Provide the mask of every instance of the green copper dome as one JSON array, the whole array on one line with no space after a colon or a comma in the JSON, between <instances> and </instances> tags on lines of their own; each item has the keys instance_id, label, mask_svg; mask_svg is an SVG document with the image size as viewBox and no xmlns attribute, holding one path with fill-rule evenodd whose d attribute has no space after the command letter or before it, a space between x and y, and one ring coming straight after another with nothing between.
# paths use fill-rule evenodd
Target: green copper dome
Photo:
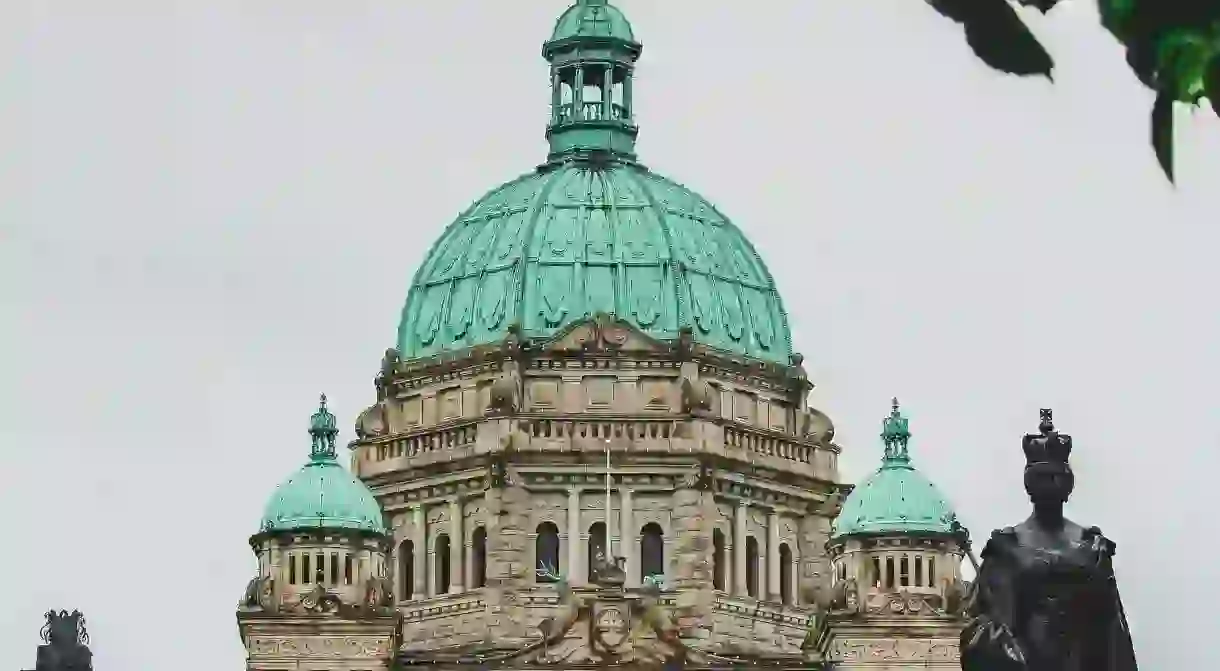
<instances>
[{"instance_id":1,"label":"green copper dome","mask_svg":"<svg viewBox=\"0 0 1220 671\"><path fill-rule=\"evenodd\" d=\"M267 504L260 526L260 532L293 531L307 529L342 529L359 530L383 534L387 533L381 509L369 489L336 460L335 439L338 433L334 416L326 409L326 399L323 395L319 410L312 416L310 430L312 444L309 462L279 486Z\"/></svg>"},{"instance_id":2,"label":"green copper dome","mask_svg":"<svg viewBox=\"0 0 1220 671\"><path fill-rule=\"evenodd\" d=\"M617 39L629 42L635 41L631 26L621 11L604 0L581 0L564 12L557 21L551 38L552 42L577 37L596 37Z\"/></svg>"},{"instance_id":3,"label":"green copper dome","mask_svg":"<svg viewBox=\"0 0 1220 671\"><path fill-rule=\"evenodd\" d=\"M941 534L952 535L958 531L956 515L936 486L911 464L908 448L909 437L908 421L900 412L895 398L891 415L884 421L882 437L885 444L885 452L881 467L852 490L832 527L831 536L835 538L854 535L884 535L901 533Z\"/></svg>"},{"instance_id":4,"label":"green copper dome","mask_svg":"<svg viewBox=\"0 0 1220 671\"><path fill-rule=\"evenodd\" d=\"M544 51L552 64L552 118L546 132L552 147L546 165L492 190L449 225L418 268L400 319L397 347L406 360L498 342L516 325L527 338L545 338L598 313L611 314L659 340L675 339L683 327L690 327L697 342L732 353L787 365L792 349L787 317L770 272L745 236L704 197L636 163L630 86L639 44L601 44L598 50L585 49L583 33L574 32L567 43L548 42ZM606 3L581 0L560 19L555 35L568 35L569 17L622 16Z\"/></svg>"}]
</instances>

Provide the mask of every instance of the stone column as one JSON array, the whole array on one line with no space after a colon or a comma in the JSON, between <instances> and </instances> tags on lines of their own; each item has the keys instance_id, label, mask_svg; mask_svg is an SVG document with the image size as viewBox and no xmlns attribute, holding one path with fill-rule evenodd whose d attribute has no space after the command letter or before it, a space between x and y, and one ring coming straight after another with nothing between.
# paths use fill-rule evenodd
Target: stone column
<instances>
[{"instance_id":1,"label":"stone column","mask_svg":"<svg viewBox=\"0 0 1220 671\"><path fill-rule=\"evenodd\" d=\"M674 492L672 514L674 543L673 586L676 591L675 616L680 635L684 639L707 640L712 634L712 613L714 602L711 569L712 522L717 514L711 490L693 483L679 488Z\"/></svg>"},{"instance_id":2,"label":"stone column","mask_svg":"<svg viewBox=\"0 0 1220 671\"><path fill-rule=\"evenodd\" d=\"M779 547L779 519L775 510L768 511L767 522L768 539L767 544L767 589L768 599L775 602L782 602L780 591L781 587L780 574L781 569Z\"/></svg>"},{"instance_id":3,"label":"stone column","mask_svg":"<svg viewBox=\"0 0 1220 671\"><path fill-rule=\"evenodd\" d=\"M488 544L487 555L488 587L483 591L486 608L486 640L496 645L511 648L527 637L528 631L524 601L519 594L532 582L533 570L527 545L529 541L529 494L520 485L510 484L502 488L490 488L486 493Z\"/></svg>"},{"instance_id":4,"label":"stone column","mask_svg":"<svg viewBox=\"0 0 1220 671\"><path fill-rule=\"evenodd\" d=\"M818 511L812 510L801 518L799 524L798 553L800 560L800 569L795 581L797 590L795 603L807 603L809 594L818 590L829 590L831 585L830 562L824 546L828 538L831 519Z\"/></svg>"},{"instance_id":5,"label":"stone column","mask_svg":"<svg viewBox=\"0 0 1220 671\"><path fill-rule=\"evenodd\" d=\"M588 579L583 575L581 559L580 498L580 489L574 487L568 490L568 504L566 528L566 560L567 566L556 567L562 575L568 578L570 584L577 584Z\"/></svg>"},{"instance_id":6,"label":"stone column","mask_svg":"<svg viewBox=\"0 0 1220 671\"><path fill-rule=\"evenodd\" d=\"M456 496L449 501L450 517L450 583L449 594L464 592L463 581L463 570L464 566L463 555L464 543L462 506L460 497Z\"/></svg>"},{"instance_id":7,"label":"stone column","mask_svg":"<svg viewBox=\"0 0 1220 671\"><path fill-rule=\"evenodd\" d=\"M412 509L413 521L412 537L413 553L413 582L412 593L414 599L422 599L428 596L428 550L427 541L425 507L423 503L419 503Z\"/></svg>"},{"instance_id":8,"label":"stone column","mask_svg":"<svg viewBox=\"0 0 1220 671\"><path fill-rule=\"evenodd\" d=\"M746 541L747 535L747 516L748 506L746 500L741 500L736 503L735 516L734 545L734 559L733 563L734 575L733 583L734 587L733 592L740 597L748 595L747 580L747 545Z\"/></svg>"},{"instance_id":9,"label":"stone column","mask_svg":"<svg viewBox=\"0 0 1220 671\"><path fill-rule=\"evenodd\" d=\"M620 556L626 559L627 585L636 585L640 584L639 562L637 536L637 531L634 526L632 491L625 487L620 487Z\"/></svg>"}]
</instances>

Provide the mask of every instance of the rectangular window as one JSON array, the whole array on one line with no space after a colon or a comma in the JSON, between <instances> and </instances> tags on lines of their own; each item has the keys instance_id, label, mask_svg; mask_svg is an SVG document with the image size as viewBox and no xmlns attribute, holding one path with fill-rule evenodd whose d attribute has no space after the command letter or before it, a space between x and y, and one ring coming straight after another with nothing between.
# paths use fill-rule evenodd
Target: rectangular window
<instances>
[{"instance_id":1,"label":"rectangular window","mask_svg":"<svg viewBox=\"0 0 1220 671\"><path fill-rule=\"evenodd\" d=\"M330 559L330 585L339 585L339 553L332 553Z\"/></svg>"},{"instance_id":2,"label":"rectangular window","mask_svg":"<svg viewBox=\"0 0 1220 671\"><path fill-rule=\"evenodd\" d=\"M324 583L325 579L325 554L321 553L317 553L316 558L316 565L313 578L313 582L320 584Z\"/></svg>"},{"instance_id":3,"label":"rectangular window","mask_svg":"<svg viewBox=\"0 0 1220 671\"><path fill-rule=\"evenodd\" d=\"M922 557L918 555L914 557L914 584L917 586L924 586L923 575L923 568Z\"/></svg>"},{"instance_id":4,"label":"rectangular window","mask_svg":"<svg viewBox=\"0 0 1220 671\"><path fill-rule=\"evenodd\" d=\"M353 566L351 554L344 554L344 568L345 584L351 585L353 580L352 572Z\"/></svg>"},{"instance_id":5,"label":"rectangular window","mask_svg":"<svg viewBox=\"0 0 1220 671\"><path fill-rule=\"evenodd\" d=\"M311 581L311 555L307 553L303 553L301 556L301 567L300 584L309 584Z\"/></svg>"},{"instance_id":6,"label":"rectangular window","mask_svg":"<svg viewBox=\"0 0 1220 671\"><path fill-rule=\"evenodd\" d=\"M889 589L894 587L894 581L895 577L894 572L894 562L892 556L887 556L885 563L885 588Z\"/></svg>"},{"instance_id":7,"label":"rectangular window","mask_svg":"<svg viewBox=\"0 0 1220 671\"><path fill-rule=\"evenodd\" d=\"M908 557L904 555L900 559L900 585L904 587L909 586L910 582L909 567L909 562Z\"/></svg>"},{"instance_id":8,"label":"rectangular window","mask_svg":"<svg viewBox=\"0 0 1220 671\"><path fill-rule=\"evenodd\" d=\"M935 579L936 581L935 572L935 559L930 557L928 560L928 587L936 587Z\"/></svg>"},{"instance_id":9,"label":"rectangular window","mask_svg":"<svg viewBox=\"0 0 1220 671\"><path fill-rule=\"evenodd\" d=\"M873 571L872 582L874 587L880 587L882 583L881 568L880 559L877 557L872 557L872 565Z\"/></svg>"},{"instance_id":10,"label":"rectangular window","mask_svg":"<svg viewBox=\"0 0 1220 671\"><path fill-rule=\"evenodd\" d=\"M297 556L290 554L288 556L288 567L289 571L288 582L291 586L297 584Z\"/></svg>"}]
</instances>

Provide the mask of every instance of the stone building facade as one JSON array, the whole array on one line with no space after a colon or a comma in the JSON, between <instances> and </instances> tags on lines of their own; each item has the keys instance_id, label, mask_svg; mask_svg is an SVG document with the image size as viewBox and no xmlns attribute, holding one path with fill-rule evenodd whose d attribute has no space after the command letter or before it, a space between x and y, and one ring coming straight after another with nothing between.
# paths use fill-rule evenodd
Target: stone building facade
<instances>
[{"instance_id":1,"label":"stone building facade","mask_svg":"<svg viewBox=\"0 0 1220 671\"><path fill-rule=\"evenodd\" d=\"M551 149L540 167L489 192L447 227L420 267L409 291L395 347L386 351L376 381L376 402L358 416L348 470L336 464L334 419L323 405L311 420L311 461L277 490L251 543L260 564L237 613L251 671L299 669L363 671L418 665L447 668L624 666L709 668L760 665L797 669L876 662L875 641L890 640L911 669L946 652L897 640L941 641L955 622L939 583L903 590L903 610L872 611L891 592L848 581L884 549L912 542L956 576L954 534L834 530L835 516L857 496L840 480L833 422L806 401L812 385L792 344L782 300L764 263L741 232L703 197L641 165L634 151L633 72L642 48L622 12L603 0L579 0L560 17L542 52L552 67L552 116L545 132Z\"/></svg>"}]
</instances>

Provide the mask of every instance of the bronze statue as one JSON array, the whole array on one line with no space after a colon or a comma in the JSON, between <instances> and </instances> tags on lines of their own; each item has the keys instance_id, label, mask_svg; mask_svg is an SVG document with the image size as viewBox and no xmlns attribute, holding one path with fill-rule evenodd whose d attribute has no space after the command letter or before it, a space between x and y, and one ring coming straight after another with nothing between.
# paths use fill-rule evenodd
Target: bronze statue
<instances>
[{"instance_id":1,"label":"bronze statue","mask_svg":"<svg viewBox=\"0 0 1220 671\"><path fill-rule=\"evenodd\" d=\"M1138 668L1112 565L1116 545L1096 527L1084 528L1063 517L1063 508L1074 487L1074 476L1069 464L1072 440L1054 429L1050 410L1041 410L1040 433L1025 436L1023 446L1026 458L1024 485L1033 505L1033 514L1019 525L995 531L982 552L983 561L974 586L976 590L968 609L970 621L961 634L961 668L965 671L1134 671Z\"/></svg>"},{"instance_id":2,"label":"bronze statue","mask_svg":"<svg viewBox=\"0 0 1220 671\"><path fill-rule=\"evenodd\" d=\"M92 654L87 645L89 639L83 614L76 610L69 613L65 610L56 611L52 610L45 614L46 621L40 633L45 644L38 647L36 661L36 671L92 671Z\"/></svg>"}]
</instances>

